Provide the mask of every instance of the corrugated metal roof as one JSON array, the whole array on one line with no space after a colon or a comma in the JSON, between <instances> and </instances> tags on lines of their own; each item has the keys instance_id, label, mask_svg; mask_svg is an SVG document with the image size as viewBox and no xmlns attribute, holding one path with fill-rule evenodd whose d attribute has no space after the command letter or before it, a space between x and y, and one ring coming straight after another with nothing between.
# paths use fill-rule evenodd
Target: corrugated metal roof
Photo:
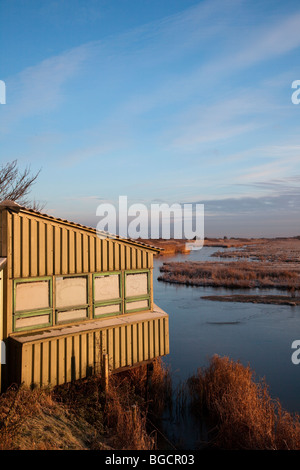
<instances>
[{"instance_id":1,"label":"corrugated metal roof","mask_svg":"<svg viewBox=\"0 0 300 470\"><path fill-rule=\"evenodd\" d=\"M5 200L0 203L0 211L4 209L11 210L17 212L25 212L55 221L61 223L73 226L76 228L85 230L96 233L99 237L100 234L104 238L110 238L125 242L150 249L157 252L163 251L163 249L140 241L128 238L124 238L104 231L98 231L97 229L77 223L68 220L55 217L24 206L22 206L15 202L10 200Z\"/></svg>"}]
</instances>

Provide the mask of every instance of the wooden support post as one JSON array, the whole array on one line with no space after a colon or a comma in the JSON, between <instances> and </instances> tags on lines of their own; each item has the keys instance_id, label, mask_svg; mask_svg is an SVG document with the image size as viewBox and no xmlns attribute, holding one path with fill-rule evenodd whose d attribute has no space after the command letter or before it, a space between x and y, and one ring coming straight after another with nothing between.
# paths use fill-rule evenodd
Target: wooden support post
<instances>
[{"instance_id":1,"label":"wooden support post","mask_svg":"<svg viewBox=\"0 0 300 470\"><path fill-rule=\"evenodd\" d=\"M107 391L108 387L108 381L109 369L108 365L109 363L108 359L108 354L103 354L102 359L102 384L105 391Z\"/></svg>"}]
</instances>

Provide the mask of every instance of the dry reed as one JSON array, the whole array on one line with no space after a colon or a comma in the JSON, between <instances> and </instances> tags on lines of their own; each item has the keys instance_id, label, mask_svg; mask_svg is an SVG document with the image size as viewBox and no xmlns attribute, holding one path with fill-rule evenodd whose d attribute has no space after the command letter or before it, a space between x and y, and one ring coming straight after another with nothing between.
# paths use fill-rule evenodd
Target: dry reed
<instances>
[{"instance_id":1,"label":"dry reed","mask_svg":"<svg viewBox=\"0 0 300 470\"><path fill-rule=\"evenodd\" d=\"M228 449L277 450L300 449L300 415L293 415L283 410L278 400L274 400L270 397L268 389L263 380L255 381L254 373L249 367L245 367L241 363L233 361L226 357L214 356L208 368L204 370L199 369L197 374L190 378L188 384L193 400L194 410L196 406L201 413L207 412L213 423L214 428L212 441L217 448Z\"/></svg>"},{"instance_id":2,"label":"dry reed","mask_svg":"<svg viewBox=\"0 0 300 470\"><path fill-rule=\"evenodd\" d=\"M142 366L123 373L109 376L109 388L104 394L101 377L95 376L69 383L49 390L18 388L12 388L0 396L0 450L22 450L91 449L95 450L112 449L144 450L149 449L154 449L156 445L156 437L153 429L149 424L148 415L153 419L153 409L158 418L164 408L170 386L167 370L163 367L162 360L158 359L153 362L153 370L150 381L151 386L147 388L147 366Z\"/></svg>"},{"instance_id":3,"label":"dry reed","mask_svg":"<svg viewBox=\"0 0 300 470\"><path fill-rule=\"evenodd\" d=\"M277 288L284 289L299 288L300 284L300 271L299 266L293 268L289 266L283 266L277 267L269 263L263 264L255 262L242 261L232 262L204 262L197 261L193 262L174 262L164 263L160 270L163 274L158 279L166 282L175 283L179 283L194 286L205 286L235 288Z\"/></svg>"}]
</instances>

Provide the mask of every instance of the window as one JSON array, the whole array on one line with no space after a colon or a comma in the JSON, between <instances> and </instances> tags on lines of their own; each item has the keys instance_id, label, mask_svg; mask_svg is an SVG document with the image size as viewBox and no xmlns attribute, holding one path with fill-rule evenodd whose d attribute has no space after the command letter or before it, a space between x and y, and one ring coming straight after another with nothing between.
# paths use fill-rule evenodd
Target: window
<instances>
[{"instance_id":1,"label":"window","mask_svg":"<svg viewBox=\"0 0 300 470\"><path fill-rule=\"evenodd\" d=\"M88 318L88 280L87 276L57 276L55 282L55 298L56 320L57 323L61 323L84 320Z\"/></svg>"},{"instance_id":2,"label":"window","mask_svg":"<svg viewBox=\"0 0 300 470\"><path fill-rule=\"evenodd\" d=\"M30 329L34 329L46 327L52 325L52 281L51 277L46 277L44 278L21 279L14 281L13 317L13 327L14 331L20 331Z\"/></svg>"},{"instance_id":3,"label":"window","mask_svg":"<svg viewBox=\"0 0 300 470\"><path fill-rule=\"evenodd\" d=\"M150 270L139 270L137 271L127 271L125 274L125 313L128 313L143 310L150 310Z\"/></svg>"},{"instance_id":4,"label":"window","mask_svg":"<svg viewBox=\"0 0 300 470\"><path fill-rule=\"evenodd\" d=\"M100 318L104 316L109 316L122 314L122 289L121 272L112 272L110 273L98 273L93 275L93 294L94 318Z\"/></svg>"}]
</instances>

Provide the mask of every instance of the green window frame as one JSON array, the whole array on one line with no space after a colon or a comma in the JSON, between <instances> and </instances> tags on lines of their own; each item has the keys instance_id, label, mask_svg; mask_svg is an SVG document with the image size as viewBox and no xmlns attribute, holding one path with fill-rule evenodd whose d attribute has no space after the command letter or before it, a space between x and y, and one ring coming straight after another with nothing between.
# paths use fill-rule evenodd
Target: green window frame
<instances>
[{"instance_id":1,"label":"green window frame","mask_svg":"<svg viewBox=\"0 0 300 470\"><path fill-rule=\"evenodd\" d=\"M51 276L47 276L43 277L38 277L22 279L15 279L13 282L13 331L15 332L32 330L39 329L47 327L52 326L53 322L53 285ZM45 308L46 307L41 308L21 310L17 311L16 308L16 297L17 287L19 284L39 282L43 282L44 281L49 281L49 307ZM22 327L17 327L17 320L26 318L44 316L48 316L49 320L38 324Z\"/></svg>"},{"instance_id":2,"label":"green window frame","mask_svg":"<svg viewBox=\"0 0 300 470\"><path fill-rule=\"evenodd\" d=\"M56 287L55 290L55 324L59 325L63 324L67 324L76 323L85 320L89 320L89 280L87 274L75 274L71 275L59 275L55 276L55 284L59 278L67 279L72 278L86 278L86 298L87 302L83 304L74 304L62 307L56 307ZM59 313L68 312L67 311L86 310L86 316L72 319L64 320L59 320Z\"/></svg>"},{"instance_id":3,"label":"green window frame","mask_svg":"<svg viewBox=\"0 0 300 470\"><path fill-rule=\"evenodd\" d=\"M151 273L150 269L140 269L136 270L126 270L124 273L124 292L125 296L124 300L125 308L125 313L133 313L141 311L148 310L151 308ZM126 278L128 274L141 274L143 273L147 274L147 294L136 296L126 296ZM143 301L146 300L148 304L148 308L142 307L134 308L134 303L139 301Z\"/></svg>"},{"instance_id":4,"label":"green window frame","mask_svg":"<svg viewBox=\"0 0 300 470\"><path fill-rule=\"evenodd\" d=\"M123 301L123 286L122 271L107 271L103 272L93 273L93 279L92 283L93 287L93 318L98 319L107 317L111 316L122 315L123 311L122 307ZM99 277L111 276L114 275L119 275L119 296L116 298L107 300L95 301L95 279ZM96 312L97 307L108 307L112 305L117 305L120 309L112 312L97 315Z\"/></svg>"}]
</instances>

